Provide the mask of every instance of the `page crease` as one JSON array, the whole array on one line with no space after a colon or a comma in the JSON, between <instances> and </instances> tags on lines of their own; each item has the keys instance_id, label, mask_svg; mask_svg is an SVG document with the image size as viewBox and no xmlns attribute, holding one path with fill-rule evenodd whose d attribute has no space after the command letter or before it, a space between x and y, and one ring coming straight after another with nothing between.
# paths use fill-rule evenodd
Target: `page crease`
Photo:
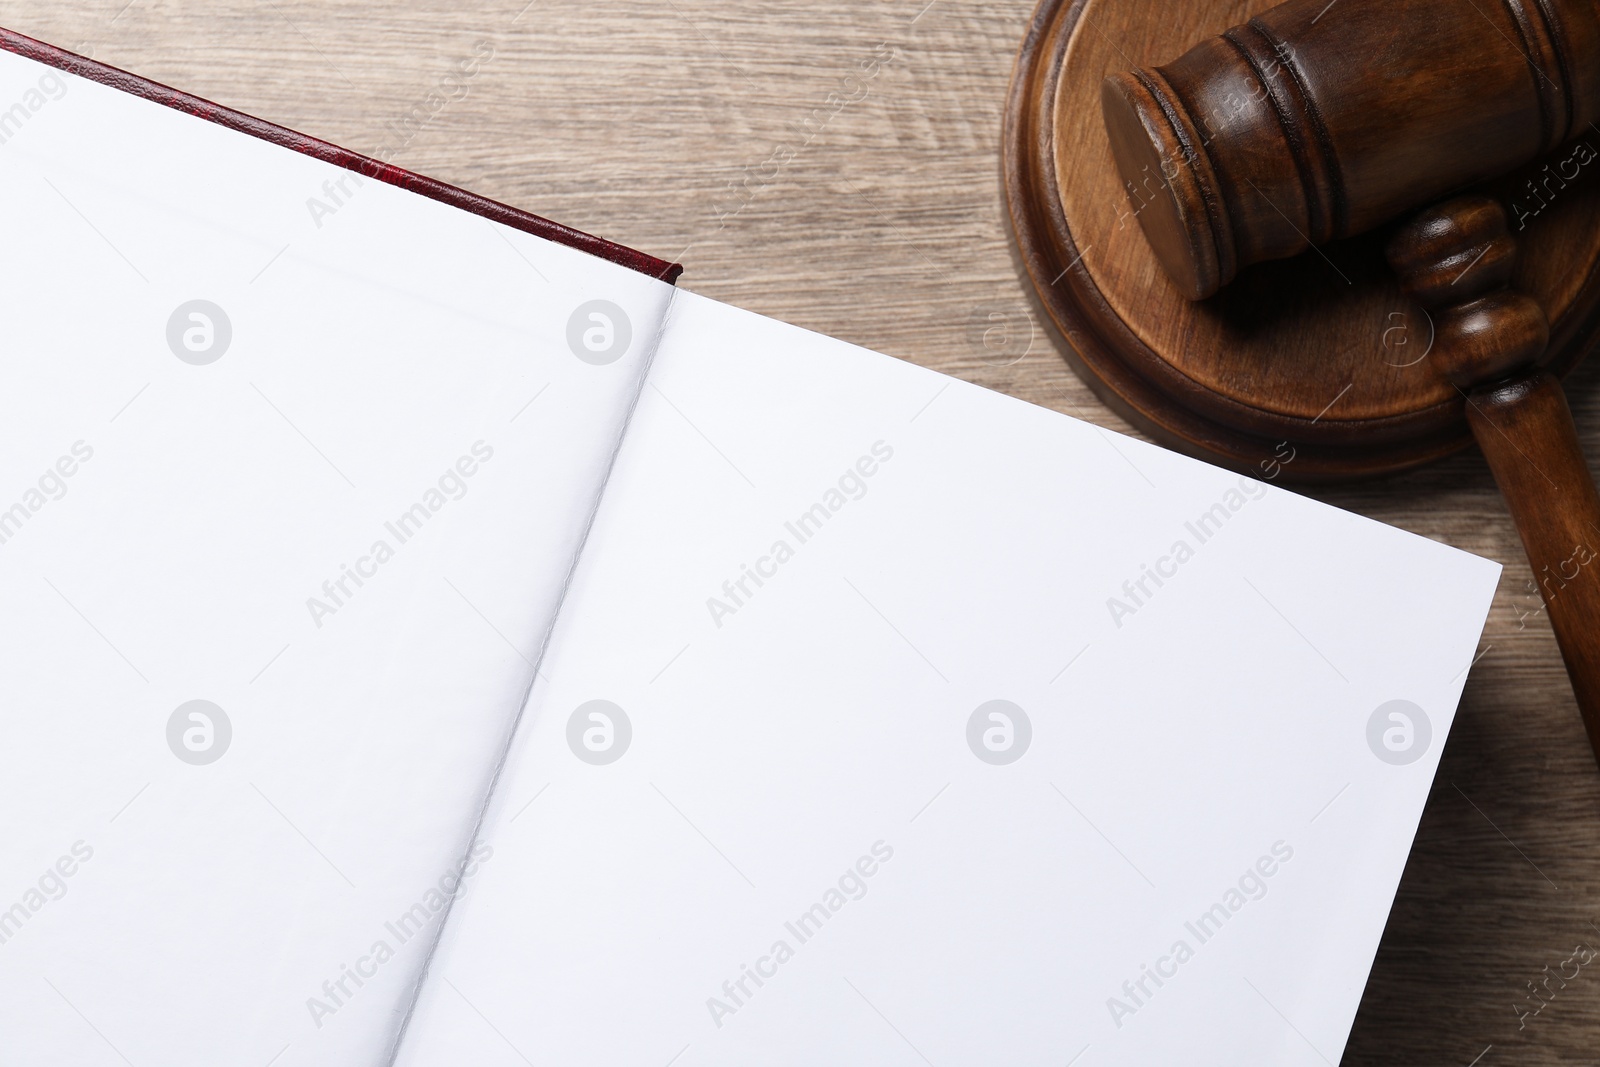
<instances>
[{"instance_id":1,"label":"page crease","mask_svg":"<svg viewBox=\"0 0 1600 1067\"><path fill-rule=\"evenodd\" d=\"M634 415L669 326L679 290L674 286L671 290L650 348L641 363L637 386L631 397L597 492L586 519L548 626L541 640L527 688L511 721L461 856L464 867L482 832L500 781L508 765L513 747L551 642L604 499L613 472L631 427ZM386 1067L395 1067L442 941L457 899L465 884L465 879L457 879L455 888L450 894L411 991L385 1063Z\"/></svg>"}]
</instances>

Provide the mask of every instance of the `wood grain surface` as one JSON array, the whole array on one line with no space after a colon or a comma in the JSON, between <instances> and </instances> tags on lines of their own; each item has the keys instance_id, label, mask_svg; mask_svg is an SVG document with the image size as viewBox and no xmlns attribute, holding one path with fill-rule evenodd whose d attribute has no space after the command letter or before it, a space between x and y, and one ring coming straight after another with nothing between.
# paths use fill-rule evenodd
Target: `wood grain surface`
<instances>
[{"instance_id":1,"label":"wood grain surface","mask_svg":"<svg viewBox=\"0 0 1600 1067\"><path fill-rule=\"evenodd\" d=\"M394 162L687 265L684 286L1117 429L1125 429L1075 380L1034 320L1011 249L998 177L1001 119L1013 57L1031 13L1031 0L533 0L265 0L0 0L0 24L363 152L395 148ZM1315 493L1325 500L1506 563L1507 569L1345 1059L1346 1064L1589 1064L1600 1041L1600 960L1549 987L1537 1016L1529 985L1556 973L1580 943L1600 949L1600 780L1521 547L1481 456L1465 455L1399 479ZM402 121L481 40L493 43L494 56L431 121L406 129ZM1588 455L1600 457L1600 362L1577 370L1568 385Z\"/></svg>"}]
</instances>

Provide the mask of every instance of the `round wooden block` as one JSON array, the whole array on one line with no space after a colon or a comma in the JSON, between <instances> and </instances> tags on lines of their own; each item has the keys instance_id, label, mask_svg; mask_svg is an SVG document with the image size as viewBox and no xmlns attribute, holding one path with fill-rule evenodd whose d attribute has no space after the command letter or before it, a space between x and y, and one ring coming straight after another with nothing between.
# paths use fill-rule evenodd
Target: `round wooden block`
<instances>
[{"instance_id":1,"label":"round wooden block","mask_svg":"<svg viewBox=\"0 0 1600 1067\"><path fill-rule=\"evenodd\" d=\"M1018 248L1046 319L1058 334L1068 361L1108 405L1162 444L1251 474L1304 482L1339 480L1397 472L1439 459L1471 443L1463 394L1436 372L1429 359L1434 329L1426 313L1405 298L1382 253L1393 227L1323 247L1291 260L1248 267L1216 297L1191 303L1162 271L1139 223L1141 204L1159 203L1148 191L1125 189L1114 164L1101 104L1101 83L1109 73L1170 62L1193 45L1274 6L1272 0L1211 0L1190 4L1153 4L1146 0L1042 0L1019 56L1005 118L1004 179ZM1551 342L1541 362L1561 375L1586 355L1600 323L1600 144L1600 131L1590 129L1574 143L1484 190L1506 204L1521 252L1512 285L1538 299L1551 319Z\"/></svg>"}]
</instances>

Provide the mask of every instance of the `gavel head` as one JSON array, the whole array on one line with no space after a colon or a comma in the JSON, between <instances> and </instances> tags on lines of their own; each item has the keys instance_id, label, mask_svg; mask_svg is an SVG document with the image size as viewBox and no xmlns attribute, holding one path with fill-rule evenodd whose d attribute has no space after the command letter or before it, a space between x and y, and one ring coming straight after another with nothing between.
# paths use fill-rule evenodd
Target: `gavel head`
<instances>
[{"instance_id":1,"label":"gavel head","mask_svg":"<svg viewBox=\"0 0 1600 1067\"><path fill-rule=\"evenodd\" d=\"M1111 145L1132 209L1166 272L1189 299L1208 298L1249 264L1292 256L1323 242L1362 233L1453 191L1498 177L1556 148L1600 119L1600 6L1589 0L1292 0L1193 48L1169 65L1113 75L1104 82L1102 100ZM1562 187L1597 156L1580 152L1554 175Z\"/></svg>"}]
</instances>

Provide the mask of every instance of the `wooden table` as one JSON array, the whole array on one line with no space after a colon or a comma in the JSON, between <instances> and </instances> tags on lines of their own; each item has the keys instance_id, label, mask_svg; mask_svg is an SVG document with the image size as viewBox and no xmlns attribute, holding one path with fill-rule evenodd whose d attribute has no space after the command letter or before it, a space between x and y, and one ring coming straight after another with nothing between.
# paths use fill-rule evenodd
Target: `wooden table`
<instances>
[{"instance_id":1,"label":"wooden table","mask_svg":"<svg viewBox=\"0 0 1600 1067\"><path fill-rule=\"evenodd\" d=\"M1013 256L999 183L1000 118L1012 62L1032 0L767 0L390 0L384 4L326 0L0 0L0 24L369 154L391 147L396 163L688 265L684 286L1123 431L1069 372L1032 315ZM1317 493L1328 501L1506 563L1507 569L1349 1047L1347 1064L1566 1064L1592 1061L1600 1036L1600 957L1563 985L1551 978L1545 1008L1533 1017L1529 983L1555 973L1581 943L1600 950L1600 852L1600 780L1516 537L1482 460L1470 454L1404 479ZM1574 377L1570 391L1590 456L1600 457L1600 360ZM483 42L494 51L471 78L441 82ZM456 99L407 125L443 83Z\"/></svg>"}]
</instances>

